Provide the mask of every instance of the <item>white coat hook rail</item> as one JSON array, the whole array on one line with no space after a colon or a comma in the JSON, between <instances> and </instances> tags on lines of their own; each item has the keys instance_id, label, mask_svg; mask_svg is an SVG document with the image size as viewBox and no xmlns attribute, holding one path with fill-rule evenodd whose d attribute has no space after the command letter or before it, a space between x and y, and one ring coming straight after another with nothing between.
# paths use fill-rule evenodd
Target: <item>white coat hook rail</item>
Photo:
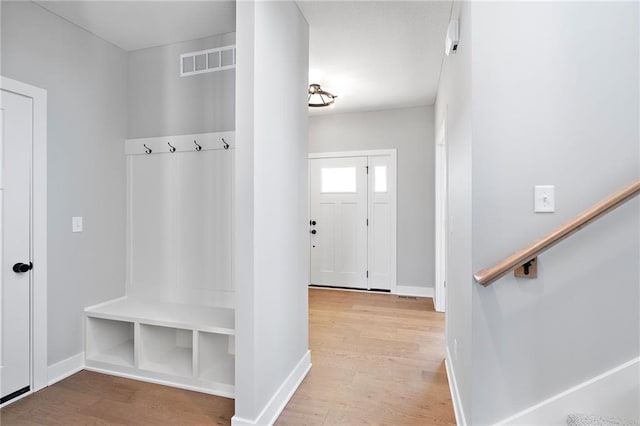
<instances>
[{"instance_id":1,"label":"white coat hook rail","mask_svg":"<svg viewBox=\"0 0 640 426\"><path fill-rule=\"evenodd\" d=\"M125 146L126 155L162 155L180 153L202 153L209 151L233 150L235 146L235 131L226 131L224 132L217 132L193 134L170 136L162 136L146 138L130 139L126 141Z\"/></svg>"}]
</instances>

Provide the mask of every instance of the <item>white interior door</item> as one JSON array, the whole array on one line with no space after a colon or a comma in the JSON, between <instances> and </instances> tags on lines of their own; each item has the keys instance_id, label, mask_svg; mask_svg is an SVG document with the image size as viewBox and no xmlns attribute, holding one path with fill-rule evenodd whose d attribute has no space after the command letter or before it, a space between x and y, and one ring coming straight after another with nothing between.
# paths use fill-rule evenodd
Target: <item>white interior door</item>
<instances>
[{"instance_id":1,"label":"white interior door","mask_svg":"<svg viewBox=\"0 0 640 426\"><path fill-rule=\"evenodd\" d=\"M2 183L0 192L2 205L2 236L2 266L1 285L2 291L1 318L0 403L4 403L12 398L28 391L31 381L30 369L31 363L30 335L31 253L31 192L33 128L33 99L2 90L0 94L0 111L2 118Z\"/></svg>"},{"instance_id":2,"label":"white interior door","mask_svg":"<svg viewBox=\"0 0 640 426\"><path fill-rule=\"evenodd\" d=\"M367 267L367 157L350 157L348 158L327 158L310 160L310 233L311 271L310 276L311 284L364 289L368 288Z\"/></svg>"}]
</instances>

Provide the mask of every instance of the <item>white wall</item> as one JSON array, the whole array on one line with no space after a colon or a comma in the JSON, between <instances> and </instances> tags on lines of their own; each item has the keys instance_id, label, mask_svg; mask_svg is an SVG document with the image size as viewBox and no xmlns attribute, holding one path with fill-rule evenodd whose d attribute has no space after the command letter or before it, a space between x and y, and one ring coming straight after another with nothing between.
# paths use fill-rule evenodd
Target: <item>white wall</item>
<instances>
[{"instance_id":1,"label":"white wall","mask_svg":"<svg viewBox=\"0 0 640 426\"><path fill-rule=\"evenodd\" d=\"M626 205L541 256L537 280L516 279L510 274L487 288L474 283L470 272L489 266L545 234L640 175L638 111L638 3L477 3L462 4L461 41L458 54L445 60L436 110L436 124L448 105L450 188L449 198L453 225L450 241L447 341L458 382L467 423L477 425L492 424L639 356L639 261L640 253L638 200ZM533 185L550 184L556 185L556 214L533 214ZM458 144L460 132L465 133L465 144ZM598 410L591 404L582 410ZM469 249L473 256L469 270ZM467 126L471 116L472 132Z\"/></svg>"},{"instance_id":2,"label":"white wall","mask_svg":"<svg viewBox=\"0 0 640 426\"><path fill-rule=\"evenodd\" d=\"M235 32L206 38L128 52L128 138L135 138L235 130L235 70L233 69L184 77L180 77L179 55L185 53L235 44Z\"/></svg>"},{"instance_id":3,"label":"white wall","mask_svg":"<svg viewBox=\"0 0 640 426\"><path fill-rule=\"evenodd\" d=\"M48 365L54 364L83 351L82 311L85 306L123 295L125 274L125 165L122 145L126 131L126 53L30 2L2 2L2 75L47 89L48 95ZM84 216L84 233L71 233L71 216Z\"/></svg>"},{"instance_id":4,"label":"white wall","mask_svg":"<svg viewBox=\"0 0 640 426\"><path fill-rule=\"evenodd\" d=\"M397 178L398 185L397 226L397 285L402 286L429 287L433 289L435 273L434 214L434 108L429 106L380 111L310 116L309 122L309 153L385 149L396 148L398 157Z\"/></svg>"},{"instance_id":5,"label":"white wall","mask_svg":"<svg viewBox=\"0 0 640 426\"><path fill-rule=\"evenodd\" d=\"M247 2L237 3L237 43L238 49L236 115L237 131L235 276L237 297L240 302L236 311L236 409L234 424L250 424L258 420L265 424L259 417L262 409L274 407L269 402L283 384L308 351L307 310L308 257L307 156L307 123L308 25L294 2Z\"/></svg>"},{"instance_id":6,"label":"white wall","mask_svg":"<svg viewBox=\"0 0 640 426\"><path fill-rule=\"evenodd\" d=\"M460 31L460 41L457 53L445 58L442 69L435 109L435 124L439 127L446 116L447 124L449 226L447 296L446 317L447 329L446 344L451 357L447 359L450 367L454 370L462 405L458 420L462 425L462 415L469 421L471 414L471 377L472 361L471 306L471 286L470 279L472 275L471 262L471 193L472 189L471 172L472 149L471 130L471 66L473 43L471 35L472 24L471 9L468 3L455 2L451 19L459 19Z\"/></svg>"}]
</instances>

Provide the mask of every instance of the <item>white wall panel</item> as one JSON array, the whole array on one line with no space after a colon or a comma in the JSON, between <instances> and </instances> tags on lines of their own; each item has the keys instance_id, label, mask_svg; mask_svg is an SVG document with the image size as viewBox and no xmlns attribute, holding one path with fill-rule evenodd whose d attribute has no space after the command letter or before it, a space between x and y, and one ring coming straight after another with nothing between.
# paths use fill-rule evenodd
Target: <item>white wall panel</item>
<instances>
[{"instance_id":1,"label":"white wall panel","mask_svg":"<svg viewBox=\"0 0 640 426\"><path fill-rule=\"evenodd\" d=\"M167 152L128 156L129 272L128 294L137 297L183 303L233 307L233 292L231 272L232 263L232 222L234 149L211 149L198 151ZM138 142L132 139L128 144Z\"/></svg>"}]
</instances>

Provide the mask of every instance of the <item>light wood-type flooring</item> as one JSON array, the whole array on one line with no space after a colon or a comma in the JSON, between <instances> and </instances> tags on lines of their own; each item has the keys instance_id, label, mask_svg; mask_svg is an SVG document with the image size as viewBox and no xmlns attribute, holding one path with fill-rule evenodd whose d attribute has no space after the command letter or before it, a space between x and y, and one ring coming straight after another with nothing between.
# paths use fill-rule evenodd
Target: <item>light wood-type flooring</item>
<instances>
[{"instance_id":1,"label":"light wood-type flooring","mask_svg":"<svg viewBox=\"0 0 640 426\"><path fill-rule=\"evenodd\" d=\"M311 289L309 295L310 344L313 367L277 421L276 425L349 425L454 425L455 421L444 364L444 315L435 313L431 299L408 299L390 295ZM142 425L229 425L234 409L232 400L189 391L83 371L0 410L1 426L26 425L108 425L119 424Z\"/></svg>"}]
</instances>

